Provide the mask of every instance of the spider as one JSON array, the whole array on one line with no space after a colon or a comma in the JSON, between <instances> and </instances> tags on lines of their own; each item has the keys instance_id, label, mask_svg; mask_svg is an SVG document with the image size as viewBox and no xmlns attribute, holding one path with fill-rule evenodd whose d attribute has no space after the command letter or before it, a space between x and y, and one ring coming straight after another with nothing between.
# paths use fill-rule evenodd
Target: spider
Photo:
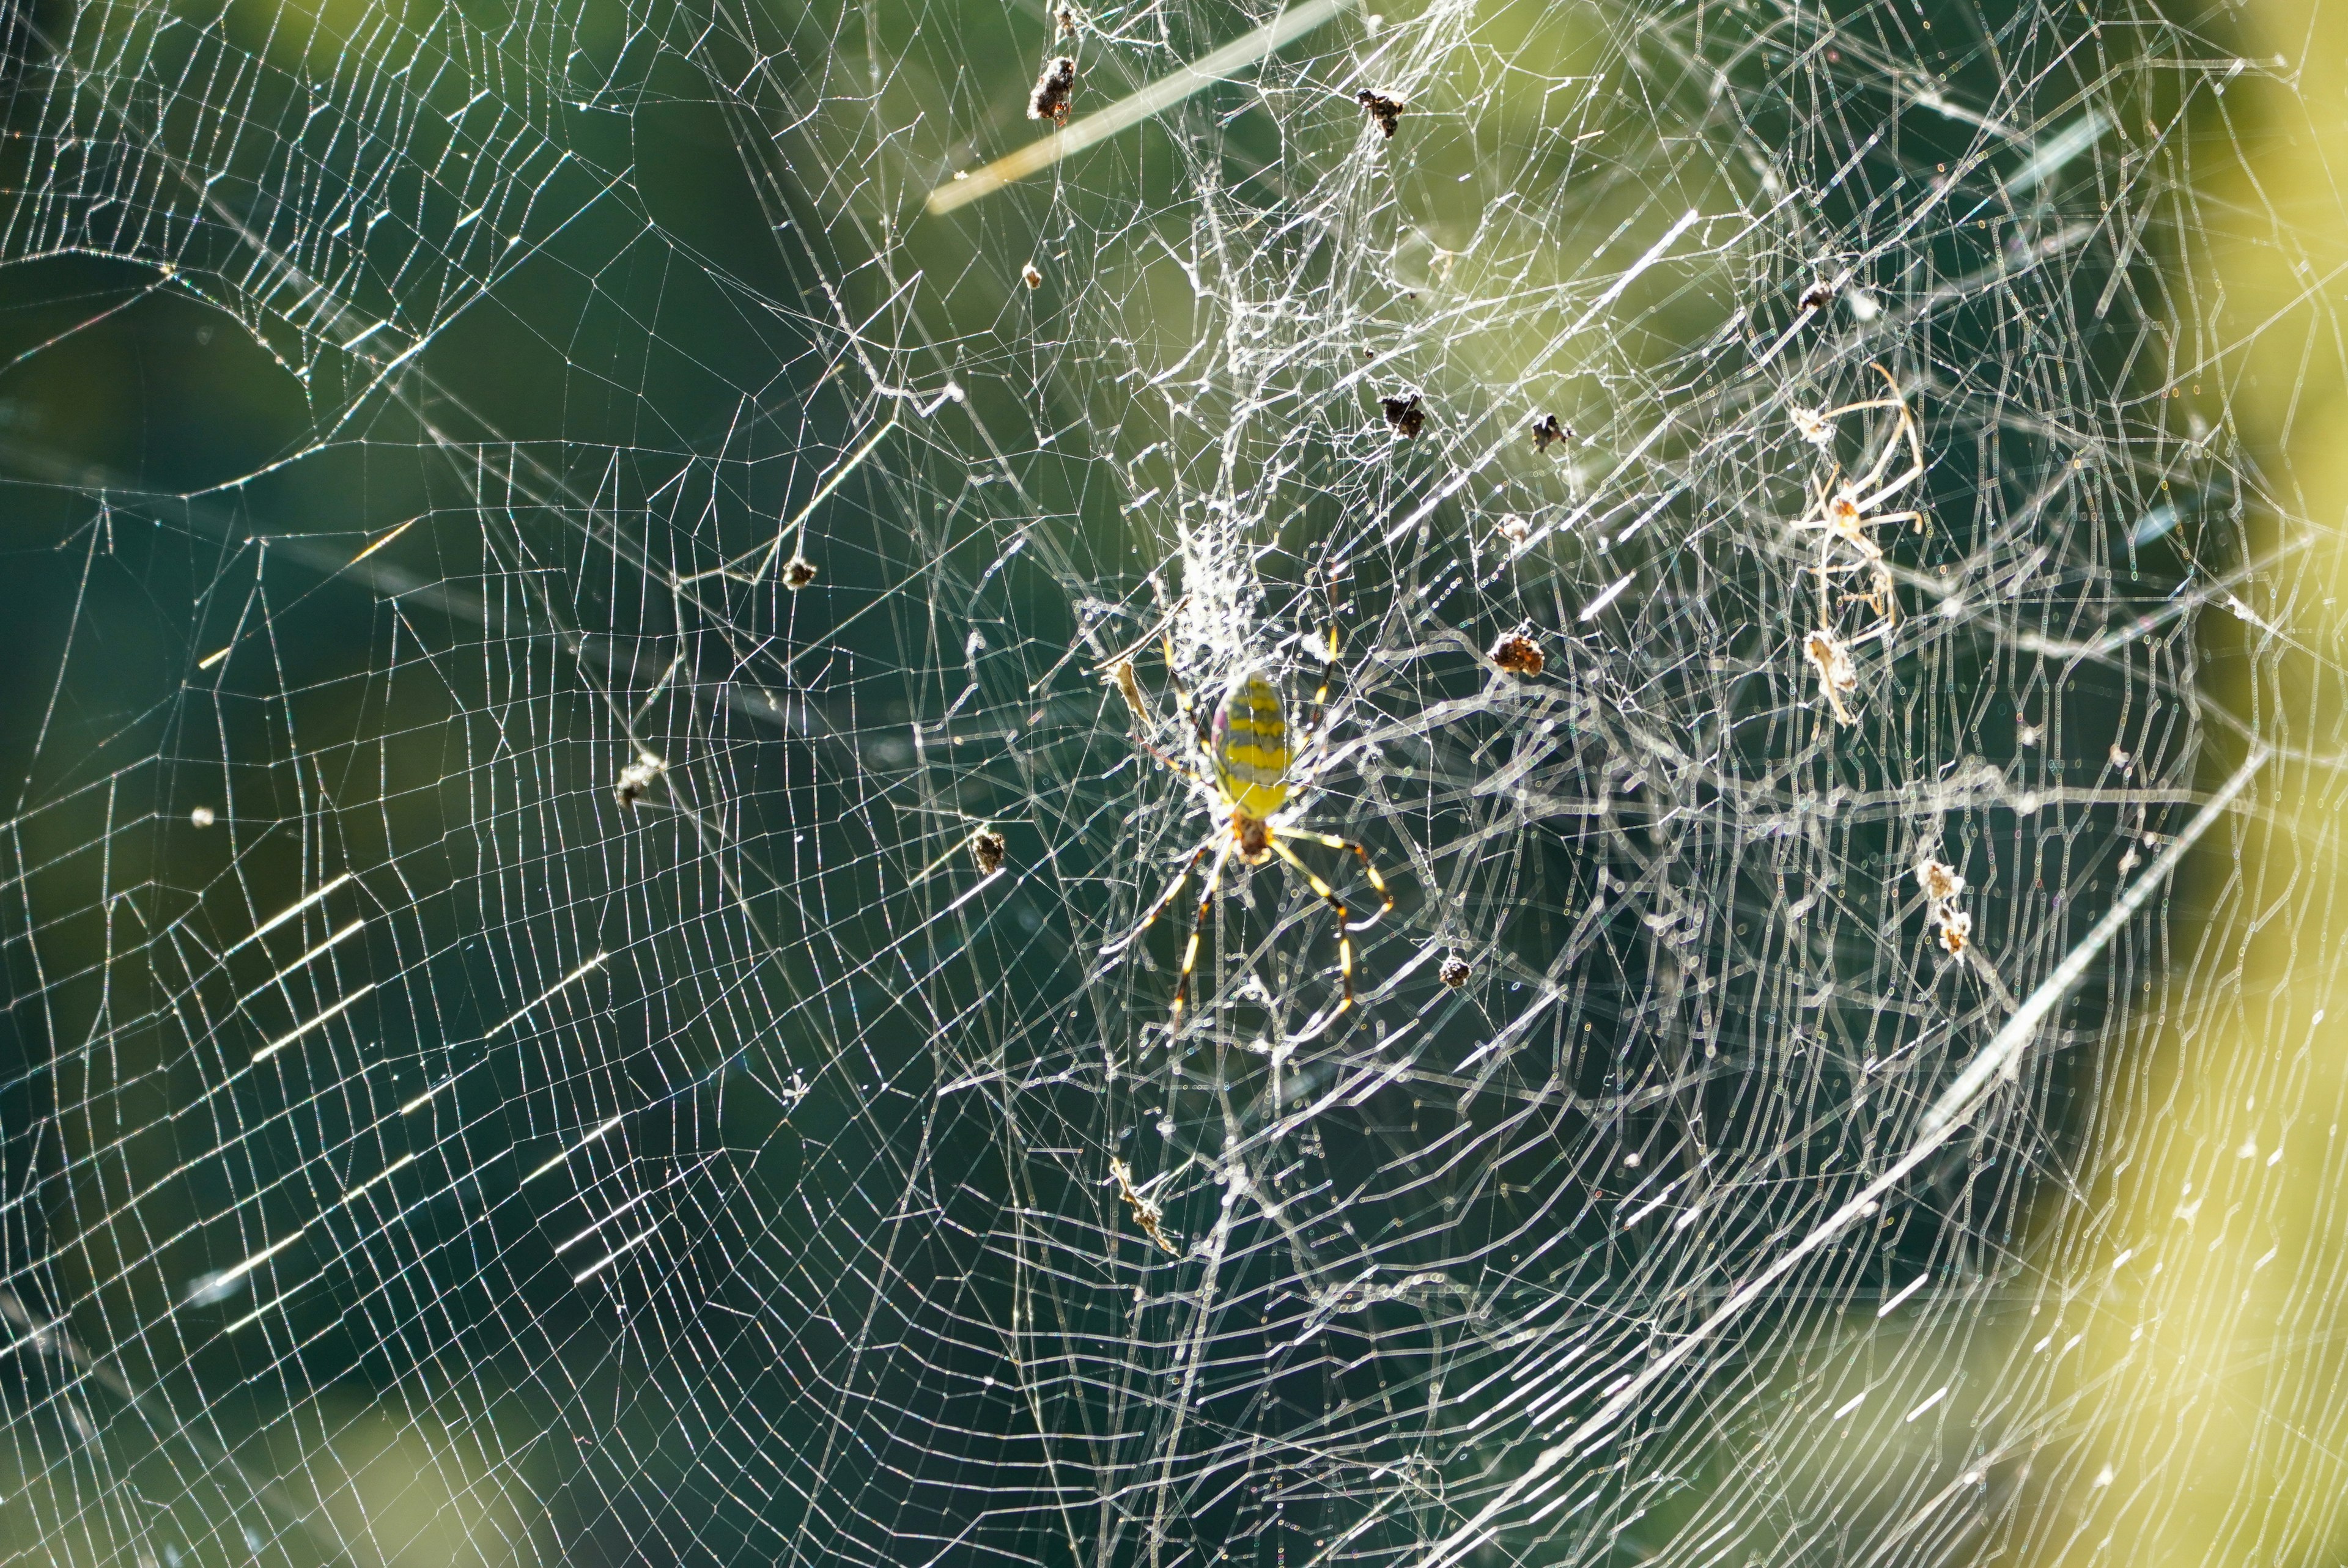
<instances>
[{"instance_id":1,"label":"spider","mask_svg":"<svg viewBox=\"0 0 2348 1568\"><path fill-rule=\"evenodd\" d=\"M1314 764L1326 765L1327 681L1314 698L1315 717L1300 747L1291 748L1291 729L1280 688L1268 668L1250 664L1232 676L1208 723L1202 724L1189 695L1175 685L1177 704L1189 720L1201 766L1192 767L1142 740L1144 747L1201 794L1216 825L1134 930L1113 951L1138 940L1174 901L1201 861L1214 855L1185 945L1169 1027L1179 1028L1201 944L1202 929L1231 858L1253 867L1276 856L1303 877L1336 917L1342 994L1335 1012L1341 1014L1354 1004L1350 909L1334 887L1303 862L1282 839L1300 839L1354 854L1383 904L1364 927L1393 910L1395 898L1364 845L1351 839L1295 825L1303 805L1295 797L1316 783ZM1147 722L1128 665L1121 661L1115 678L1138 716ZM1328 633L1329 658L1336 657L1334 629ZM1173 664L1170 643L1166 650L1169 671Z\"/></svg>"},{"instance_id":2,"label":"spider","mask_svg":"<svg viewBox=\"0 0 2348 1568\"><path fill-rule=\"evenodd\" d=\"M1831 437L1831 421L1843 415L1878 409L1897 410L1897 426L1870 468L1859 478L1844 478L1838 466L1821 482L1817 510L1793 525L1797 531L1820 531L1823 537L1817 568L1823 602L1830 579L1857 572L1868 574L1869 591L1850 596L1874 610L1879 623L1854 641L1889 631L1898 614L1893 576L1883 549L1871 536L1872 529L1906 521L1921 533L1926 518L1921 509L1881 513L1877 508L1921 479L1925 466L1920 435L1895 380L1880 364L1872 365L1891 390L1890 397L1859 401L1818 413L1797 408L1792 415L1803 437L1823 446ZM1911 461L1896 477L1885 478L1904 440ZM1858 559L1837 563L1833 553L1839 543Z\"/></svg>"}]
</instances>

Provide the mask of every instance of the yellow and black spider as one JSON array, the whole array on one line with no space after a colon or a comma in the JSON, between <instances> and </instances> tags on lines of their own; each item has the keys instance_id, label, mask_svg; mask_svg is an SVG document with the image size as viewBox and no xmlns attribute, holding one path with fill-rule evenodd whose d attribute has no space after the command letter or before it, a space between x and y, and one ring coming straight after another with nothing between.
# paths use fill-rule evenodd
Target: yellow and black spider
<instances>
[{"instance_id":1,"label":"yellow and black spider","mask_svg":"<svg viewBox=\"0 0 2348 1568\"><path fill-rule=\"evenodd\" d=\"M1361 843L1295 825L1304 803L1297 795L1315 784L1313 764L1325 759L1326 681L1315 696L1315 719L1300 749L1290 745L1290 726L1281 691L1267 669L1251 665L1231 677L1207 725L1200 728L1190 698L1176 684L1175 694L1204 766L1194 769L1143 739L1145 748L1201 793L1215 825L1118 950L1140 938L1173 902L1202 859L1213 856L1181 961L1169 1023L1179 1026L1201 943L1201 930L1231 857L1254 866L1276 856L1296 871L1336 914L1342 995L1337 1013L1352 1006L1353 927L1346 904L1333 886L1303 864L1282 838L1302 839L1354 854L1384 905L1365 927L1393 909L1394 897ZM1129 662L1118 661L1111 677L1144 724L1149 720ZM1329 649L1334 661L1336 641L1332 631Z\"/></svg>"}]
</instances>

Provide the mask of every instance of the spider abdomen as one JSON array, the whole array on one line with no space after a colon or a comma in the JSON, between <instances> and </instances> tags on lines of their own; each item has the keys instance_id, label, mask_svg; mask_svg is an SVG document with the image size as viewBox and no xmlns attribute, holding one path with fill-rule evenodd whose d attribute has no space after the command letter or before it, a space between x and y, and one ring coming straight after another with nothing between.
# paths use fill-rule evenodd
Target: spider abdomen
<instances>
[{"instance_id":1,"label":"spider abdomen","mask_svg":"<svg viewBox=\"0 0 2348 1568\"><path fill-rule=\"evenodd\" d=\"M1233 678L1213 712L1208 747L1218 783L1235 810L1255 819L1268 818L1283 804L1290 792L1288 774L1292 758L1288 725L1280 690L1263 671L1248 669Z\"/></svg>"}]
</instances>

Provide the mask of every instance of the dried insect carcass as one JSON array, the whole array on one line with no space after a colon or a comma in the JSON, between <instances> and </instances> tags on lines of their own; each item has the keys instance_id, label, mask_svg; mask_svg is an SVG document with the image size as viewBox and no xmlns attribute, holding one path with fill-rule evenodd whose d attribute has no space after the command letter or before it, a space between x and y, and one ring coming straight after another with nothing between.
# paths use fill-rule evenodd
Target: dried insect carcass
<instances>
[{"instance_id":1,"label":"dried insect carcass","mask_svg":"<svg viewBox=\"0 0 2348 1568\"><path fill-rule=\"evenodd\" d=\"M1835 425L1823 410L1797 405L1788 406L1787 414L1801 439L1823 449L1832 445L1835 434Z\"/></svg>"},{"instance_id":2,"label":"dried insect carcass","mask_svg":"<svg viewBox=\"0 0 2348 1568\"><path fill-rule=\"evenodd\" d=\"M1386 425L1405 439L1415 439L1424 428L1426 418L1420 395L1414 394L1400 397L1382 397L1380 401L1382 415Z\"/></svg>"},{"instance_id":3,"label":"dried insect carcass","mask_svg":"<svg viewBox=\"0 0 2348 1568\"><path fill-rule=\"evenodd\" d=\"M969 841L973 856L983 874L990 876L1001 870L1005 861L1007 847L1004 835L988 826L983 826L973 834Z\"/></svg>"},{"instance_id":4,"label":"dried insect carcass","mask_svg":"<svg viewBox=\"0 0 2348 1568\"><path fill-rule=\"evenodd\" d=\"M1161 1249L1170 1255L1179 1255L1179 1249L1162 1227L1162 1212L1157 1204L1141 1194L1134 1184L1131 1170L1121 1158L1111 1157L1109 1173L1118 1190L1118 1195L1129 1207L1144 1234Z\"/></svg>"},{"instance_id":5,"label":"dried insect carcass","mask_svg":"<svg viewBox=\"0 0 2348 1568\"><path fill-rule=\"evenodd\" d=\"M1943 949L1952 957L1962 955L1969 945L1972 917L1968 912L1952 909L1941 913L1937 920L1938 938Z\"/></svg>"},{"instance_id":6,"label":"dried insect carcass","mask_svg":"<svg viewBox=\"0 0 2348 1568\"><path fill-rule=\"evenodd\" d=\"M650 751L639 749L636 760L623 768L616 779L613 792L615 800L623 807L633 808L644 798L653 785L665 772L666 763Z\"/></svg>"},{"instance_id":7,"label":"dried insect carcass","mask_svg":"<svg viewBox=\"0 0 2348 1568\"><path fill-rule=\"evenodd\" d=\"M1952 957L1962 954L1969 944L1972 917L1955 906L1967 886L1964 878L1952 866L1929 856L1913 871L1919 887L1927 900L1929 916L1934 924L1941 947Z\"/></svg>"},{"instance_id":8,"label":"dried insect carcass","mask_svg":"<svg viewBox=\"0 0 2348 1568\"><path fill-rule=\"evenodd\" d=\"M1032 91L1026 117L1034 120L1050 120L1056 126L1065 126L1069 117L1070 103L1076 77L1076 62L1073 56L1060 56L1046 62Z\"/></svg>"},{"instance_id":9,"label":"dried insect carcass","mask_svg":"<svg viewBox=\"0 0 2348 1568\"><path fill-rule=\"evenodd\" d=\"M1153 720L1131 660L1120 658L1110 667L1106 678L1119 692L1134 720L1145 731L1151 727Z\"/></svg>"},{"instance_id":10,"label":"dried insect carcass","mask_svg":"<svg viewBox=\"0 0 2348 1568\"><path fill-rule=\"evenodd\" d=\"M1438 979L1446 987L1455 989L1465 988L1472 975L1472 968L1466 959L1457 955L1450 955L1443 960L1438 970Z\"/></svg>"},{"instance_id":11,"label":"dried insect carcass","mask_svg":"<svg viewBox=\"0 0 2348 1568\"><path fill-rule=\"evenodd\" d=\"M1531 434L1536 452L1544 453L1553 445L1560 445L1572 439L1574 435L1570 426L1563 425L1553 413L1545 413L1536 417L1530 426Z\"/></svg>"},{"instance_id":12,"label":"dried insect carcass","mask_svg":"<svg viewBox=\"0 0 2348 1568\"><path fill-rule=\"evenodd\" d=\"M1532 638L1520 631L1503 635L1494 645L1489 655L1494 664L1506 673L1522 679L1529 679L1540 675L1545 667L1545 656L1539 645Z\"/></svg>"},{"instance_id":13,"label":"dried insect carcass","mask_svg":"<svg viewBox=\"0 0 2348 1568\"><path fill-rule=\"evenodd\" d=\"M1838 725L1848 727L1857 724L1857 717L1844 700L1858 688L1856 668L1848 646L1830 630L1822 627L1810 632L1804 643L1804 655L1815 670L1821 692L1828 702Z\"/></svg>"},{"instance_id":14,"label":"dried insect carcass","mask_svg":"<svg viewBox=\"0 0 2348 1568\"><path fill-rule=\"evenodd\" d=\"M802 590L816 581L819 574L816 565L805 558L795 554L785 565L782 571L782 580L786 588L794 593Z\"/></svg>"},{"instance_id":15,"label":"dried insect carcass","mask_svg":"<svg viewBox=\"0 0 2348 1568\"><path fill-rule=\"evenodd\" d=\"M1385 138L1390 139L1395 135L1399 117L1406 106L1404 100L1369 89L1364 89L1356 93L1356 98L1383 133Z\"/></svg>"},{"instance_id":16,"label":"dried insect carcass","mask_svg":"<svg viewBox=\"0 0 2348 1568\"><path fill-rule=\"evenodd\" d=\"M1822 280L1814 282L1807 288L1797 302L1797 309L1813 313L1821 310L1832 303L1838 291L1833 282Z\"/></svg>"}]
</instances>

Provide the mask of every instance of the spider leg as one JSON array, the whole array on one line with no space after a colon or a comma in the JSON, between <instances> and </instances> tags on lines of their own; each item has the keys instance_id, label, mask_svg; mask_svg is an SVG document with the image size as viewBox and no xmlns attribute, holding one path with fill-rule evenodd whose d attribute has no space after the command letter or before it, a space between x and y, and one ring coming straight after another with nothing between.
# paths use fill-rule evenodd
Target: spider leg
<instances>
[{"instance_id":1,"label":"spider leg","mask_svg":"<svg viewBox=\"0 0 2348 1568\"><path fill-rule=\"evenodd\" d=\"M1210 912L1212 903L1232 852L1238 842L1236 834L1226 832L1220 835L1220 845L1211 870L1205 883L1183 957L1176 992L1170 1011L1169 1029L1178 1029L1192 974L1201 944L1202 927Z\"/></svg>"},{"instance_id":2,"label":"spider leg","mask_svg":"<svg viewBox=\"0 0 2348 1568\"><path fill-rule=\"evenodd\" d=\"M1910 448L1913 473L1921 477L1925 467L1925 460L1919 432L1914 419L1903 402L1900 408L1901 425Z\"/></svg>"},{"instance_id":3,"label":"spider leg","mask_svg":"<svg viewBox=\"0 0 2348 1568\"><path fill-rule=\"evenodd\" d=\"M1920 464L1916 464L1904 470L1900 476L1857 499L1856 503L1863 512L1871 512L1884 502L1898 495L1923 477L1923 466ZM1896 452L1897 448L1895 444L1888 452Z\"/></svg>"},{"instance_id":4,"label":"spider leg","mask_svg":"<svg viewBox=\"0 0 2348 1568\"><path fill-rule=\"evenodd\" d=\"M1166 753L1143 737L1136 737L1137 742L1153 757L1177 774L1203 790L1212 789L1201 776L1188 765Z\"/></svg>"},{"instance_id":5,"label":"spider leg","mask_svg":"<svg viewBox=\"0 0 2348 1568\"><path fill-rule=\"evenodd\" d=\"M1121 940L1101 950L1105 956L1114 956L1127 949L1146 932L1174 900L1200 860L1216 844L1211 836L1199 846L1141 921Z\"/></svg>"},{"instance_id":6,"label":"spider leg","mask_svg":"<svg viewBox=\"0 0 2348 1568\"><path fill-rule=\"evenodd\" d=\"M1198 709L1190 694L1183 688L1175 673L1175 651L1169 630L1161 633L1161 650L1168 673L1168 679L1180 712L1187 721L1194 740L1203 752L1206 748L1208 730L1205 715Z\"/></svg>"},{"instance_id":7,"label":"spider leg","mask_svg":"<svg viewBox=\"0 0 2348 1568\"><path fill-rule=\"evenodd\" d=\"M1378 911L1352 929L1360 930L1367 929L1393 909L1395 901L1391 891L1361 843L1336 835L1310 830L1288 829L1285 835L1302 838L1334 849L1350 851L1357 856L1368 880L1384 900Z\"/></svg>"},{"instance_id":8,"label":"spider leg","mask_svg":"<svg viewBox=\"0 0 2348 1568\"><path fill-rule=\"evenodd\" d=\"M1338 634L1334 623L1326 628L1327 651L1323 679L1313 699L1313 714L1298 746L1298 756L1302 756L1319 741L1325 720L1331 672L1336 668L1338 650Z\"/></svg>"},{"instance_id":9,"label":"spider leg","mask_svg":"<svg viewBox=\"0 0 2348 1568\"><path fill-rule=\"evenodd\" d=\"M1887 485L1883 483L1883 476L1900 452L1900 439L1896 434L1885 446L1876 461L1863 477L1855 481L1850 487L1856 503L1862 511L1870 510L1879 501L1896 493L1921 475L1921 466L1911 468L1900 478Z\"/></svg>"},{"instance_id":10,"label":"spider leg","mask_svg":"<svg viewBox=\"0 0 2348 1568\"><path fill-rule=\"evenodd\" d=\"M1156 745L1147 733L1131 732L1133 741L1166 767L1204 792L1211 788L1199 773ZM1139 686L1133 679L1130 664L1117 664L1119 689L1138 723L1154 727L1154 717L1144 711ZM1169 662L1169 682L1182 714L1192 719L1193 731L1197 730L1196 718L1189 697L1171 673L1172 649L1169 638L1163 644Z\"/></svg>"},{"instance_id":11,"label":"spider leg","mask_svg":"<svg viewBox=\"0 0 2348 1568\"><path fill-rule=\"evenodd\" d=\"M1899 409L1899 427L1865 478L1854 489L1874 491L1862 504L1862 509L1869 509L1920 478L1924 472L1925 463L1914 419L1903 399L1898 398L1895 383L1893 405ZM1910 451L1911 466L1900 477L1879 489L1875 489L1896 456L1903 436ZM1890 375L1879 364L1876 368L1890 381Z\"/></svg>"},{"instance_id":12,"label":"spider leg","mask_svg":"<svg viewBox=\"0 0 2348 1568\"><path fill-rule=\"evenodd\" d=\"M1905 408L1904 398L1900 393L1896 380L1886 368L1877 362L1870 362L1869 367L1875 370L1885 380L1891 394L1890 397L1857 402L1827 412L1823 417L1831 418L1844 413L1876 408Z\"/></svg>"},{"instance_id":13,"label":"spider leg","mask_svg":"<svg viewBox=\"0 0 2348 1568\"><path fill-rule=\"evenodd\" d=\"M1879 398L1854 402L1824 411L1820 417L1830 420L1850 413L1883 408L1895 408L1902 405L1896 398Z\"/></svg>"},{"instance_id":14,"label":"spider leg","mask_svg":"<svg viewBox=\"0 0 2348 1568\"><path fill-rule=\"evenodd\" d=\"M1334 888L1308 866L1274 835L1270 841L1271 847L1278 856L1307 881L1316 894L1331 906L1336 916L1339 938L1342 997L1336 1011L1341 1014L1351 1008L1354 999L1352 983L1353 956L1348 911L1343 900Z\"/></svg>"}]
</instances>

